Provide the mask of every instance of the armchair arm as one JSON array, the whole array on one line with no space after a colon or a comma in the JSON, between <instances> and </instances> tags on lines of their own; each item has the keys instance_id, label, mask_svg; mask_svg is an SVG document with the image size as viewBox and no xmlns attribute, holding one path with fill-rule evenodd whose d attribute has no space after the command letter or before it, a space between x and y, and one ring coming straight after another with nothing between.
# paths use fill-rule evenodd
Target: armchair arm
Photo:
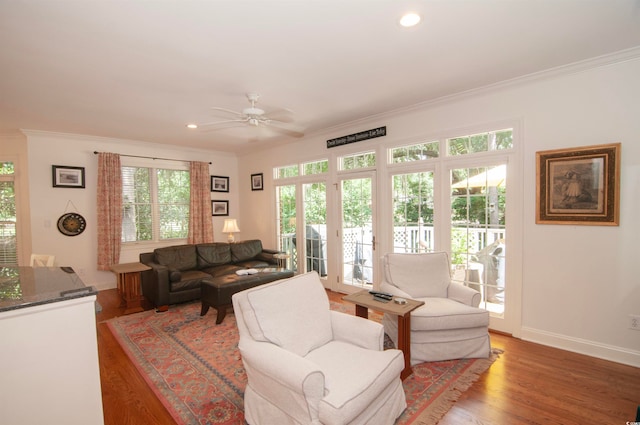
<instances>
[{"instance_id":1,"label":"armchair arm","mask_svg":"<svg viewBox=\"0 0 640 425\"><path fill-rule=\"evenodd\" d=\"M384 342L384 330L381 324L359 317L331 310L331 320L334 339L351 343L367 349L382 351Z\"/></svg>"},{"instance_id":2,"label":"armchair arm","mask_svg":"<svg viewBox=\"0 0 640 425\"><path fill-rule=\"evenodd\" d=\"M248 339L241 339L239 347L246 370L249 384L253 390L274 404L279 405L285 400L290 407L292 416L298 418L313 415L317 417L318 405L325 392L325 377L316 364L304 358L268 342L259 342Z\"/></svg>"},{"instance_id":3,"label":"armchair arm","mask_svg":"<svg viewBox=\"0 0 640 425\"><path fill-rule=\"evenodd\" d=\"M481 296L480 292L472 288L456 283L452 282L448 288L448 298L452 299L461 303L475 307L479 306L481 300Z\"/></svg>"}]
</instances>

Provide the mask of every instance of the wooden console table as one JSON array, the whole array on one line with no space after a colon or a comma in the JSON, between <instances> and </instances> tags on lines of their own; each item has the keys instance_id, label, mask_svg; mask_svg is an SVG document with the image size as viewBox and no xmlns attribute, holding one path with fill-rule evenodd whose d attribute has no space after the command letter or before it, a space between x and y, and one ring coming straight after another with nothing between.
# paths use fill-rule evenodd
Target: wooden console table
<instances>
[{"instance_id":1,"label":"wooden console table","mask_svg":"<svg viewBox=\"0 0 640 425\"><path fill-rule=\"evenodd\" d=\"M363 290L343 297L344 301L350 302L356 304L356 315L364 318L368 318L368 309L375 310L384 313L389 313L398 317L398 348L403 352L405 365L404 369L401 373L401 379L403 380L412 374L410 339L410 312L424 304L425 302L411 299L406 299L406 304L397 304L393 301L383 302L375 300L367 290Z\"/></svg>"},{"instance_id":2,"label":"wooden console table","mask_svg":"<svg viewBox=\"0 0 640 425\"><path fill-rule=\"evenodd\" d=\"M140 272L148 270L152 268L137 261L133 263L115 264L109 267L117 276L117 286L118 292L121 298L121 306L125 306L125 310L124 314L127 314L144 311L141 304L142 297L140 283Z\"/></svg>"}]
</instances>

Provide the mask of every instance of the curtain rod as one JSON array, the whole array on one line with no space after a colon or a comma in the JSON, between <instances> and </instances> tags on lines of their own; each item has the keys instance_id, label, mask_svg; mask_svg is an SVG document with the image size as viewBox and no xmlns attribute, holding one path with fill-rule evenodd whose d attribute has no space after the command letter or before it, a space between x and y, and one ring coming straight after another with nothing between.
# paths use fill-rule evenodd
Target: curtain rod
<instances>
[{"instance_id":1,"label":"curtain rod","mask_svg":"<svg viewBox=\"0 0 640 425\"><path fill-rule=\"evenodd\" d=\"M156 160L165 160L170 161L185 162L189 162L191 161L180 160L165 158L151 157L134 155L118 154L121 156L129 157L142 158ZM96 151L92 152L97 155L101 152ZM210 165L213 162L209 162Z\"/></svg>"}]
</instances>

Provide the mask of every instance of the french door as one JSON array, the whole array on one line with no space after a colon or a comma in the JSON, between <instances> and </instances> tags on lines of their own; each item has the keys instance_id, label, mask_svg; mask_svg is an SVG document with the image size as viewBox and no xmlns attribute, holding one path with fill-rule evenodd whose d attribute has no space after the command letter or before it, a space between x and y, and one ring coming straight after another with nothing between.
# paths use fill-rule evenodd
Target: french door
<instances>
[{"instance_id":1,"label":"french door","mask_svg":"<svg viewBox=\"0 0 640 425\"><path fill-rule=\"evenodd\" d=\"M339 179L340 219L338 228L339 244L339 261L338 291L350 293L360 289L371 289L375 278L377 253L376 248L376 217L375 174L371 172L358 172Z\"/></svg>"},{"instance_id":2,"label":"french door","mask_svg":"<svg viewBox=\"0 0 640 425\"><path fill-rule=\"evenodd\" d=\"M508 264L513 264L515 255L509 254L508 244L518 237L512 233L513 226L509 226L508 206L513 197L507 187L507 160L484 165L467 167L454 167L449 170L450 232L449 231L453 279L477 290L481 293L481 307L491 312L491 329L513 333L512 315L518 310L514 303L517 297L509 297L518 291L512 291Z\"/></svg>"},{"instance_id":3,"label":"french door","mask_svg":"<svg viewBox=\"0 0 640 425\"><path fill-rule=\"evenodd\" d=\"M327 277L328 261L327 254L326 183L322 181L300 183L276 186L276 197L278 208L278 227L279 249L288 254L286 262L288 268L298 273L304 273L310 271L316 271L323 278Z\"/></svg>"}]
</instances>

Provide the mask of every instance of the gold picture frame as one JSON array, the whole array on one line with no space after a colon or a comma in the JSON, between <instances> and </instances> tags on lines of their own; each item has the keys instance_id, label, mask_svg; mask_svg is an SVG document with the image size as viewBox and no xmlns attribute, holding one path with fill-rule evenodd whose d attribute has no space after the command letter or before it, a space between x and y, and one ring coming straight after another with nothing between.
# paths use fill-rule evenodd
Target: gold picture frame
<instances>
[{"instance_id":1,"label":"gold picture frame","mask_svg":"<svg viewBox=\"0 0 640 425\"><path fill-rule=\"evenodd\" d=\"M536 152L536 224L596 225L619 226L620 155L621 143L608 144Z\"/></svg>"}]
</instances>

